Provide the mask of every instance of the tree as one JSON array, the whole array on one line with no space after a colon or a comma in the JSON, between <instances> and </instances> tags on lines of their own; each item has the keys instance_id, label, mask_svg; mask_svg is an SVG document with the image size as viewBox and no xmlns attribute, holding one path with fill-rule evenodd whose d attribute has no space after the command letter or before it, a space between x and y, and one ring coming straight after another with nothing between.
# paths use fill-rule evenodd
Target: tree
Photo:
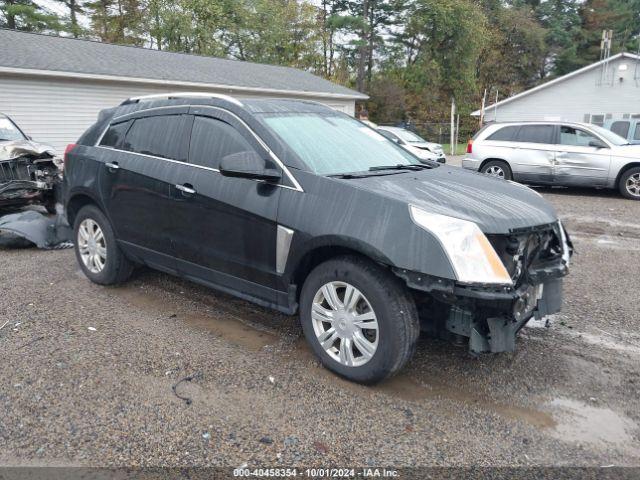
<instances>
[{"instance_id":1,"label":"tree","mask_svg":"<svg viewBox=\"0 0 640 480\"><path fill-rule=\"evenodd\" d=\"M3 0L0 4L0 27L18 30L39 32L44 31L60 31L62 26L57 15L56 15L32 0Z\"/></svg>"}]
</instances>

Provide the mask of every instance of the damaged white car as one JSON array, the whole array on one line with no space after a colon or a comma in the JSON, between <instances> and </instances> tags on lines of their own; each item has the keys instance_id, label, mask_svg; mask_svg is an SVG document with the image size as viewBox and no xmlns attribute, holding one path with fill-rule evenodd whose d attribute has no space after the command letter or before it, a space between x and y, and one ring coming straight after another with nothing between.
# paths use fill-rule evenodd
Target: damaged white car
<instances>
[{"instance_id":1,"label":"damaged white car","mask_svg":"<svg viewBox=\"0 0 640 480\"><path fill-rule=\"evenodd\" d=\"M19 127L8 117L0 113L0 210L34 204L39 204L45 207L49 213L55 213L55 206L56 202L55 191L61 180L61 170L60 165L55 158L55 152L52 146L35 142L25 135Z\"/></svg>"}]
</instances>

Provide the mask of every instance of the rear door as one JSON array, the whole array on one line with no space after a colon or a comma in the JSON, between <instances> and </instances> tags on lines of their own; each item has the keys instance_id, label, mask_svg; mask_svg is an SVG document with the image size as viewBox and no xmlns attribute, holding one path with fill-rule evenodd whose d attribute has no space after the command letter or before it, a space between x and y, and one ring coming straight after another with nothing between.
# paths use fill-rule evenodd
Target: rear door
<instances>
[{"instance_id":1,"label":"rear door","mask_svg":"<svg viewBox=\"0 0 640 480\"><path fill-rule=\"evenodd\" d=\"M554 182L553 169L556 146L554 144L556 130L554 125L535 124L533 125L522 125L515 136L515 147L511 157L511 166L515 179L522 182L536 184L548 184Z\"/></svg>"},{"instance_id":2,"label":"rear door","mask_svg":"<svg viewBox=\"0 0 640 480\"><path fill-rule=\"evenodd\" d=\"M556 183L563 185L606 186L611 159L610 148L600 148L589 145L593 141L604 143L602 139L585 129L569 125L561 125L559 139L557 147L555 173Z\"/></svg>"},{"instance_id":3,"label":"rear door","mask_svg":"<svg viewBox=\"0 0 640 480\"><path fill-rule=\"evenodd\" d=\"M157 268L173 270L174 263L171 259L171 241L167 233L170 229L174 215L172 210L173 204L170 186L187 159L188 151L188 137L192 119L187 113L188 107L172 108L129 116L126 121L113 124L102 139L100 147L112 149L101 173L101 191L105 205L118 239L124 248L132 254Z\"/></svg>"},{"instance_id":4,"label":"rear door","mask_svg":"<svg viewBox=\"0 0 640 480\"><path fill-rule=\"evenodd\" d=\"M172 235L179 270L187 277L191 276L271 303L275 303L276 261L277 210L281 187L252 179L225 177L218 170L222 157L233 153L254 150L266 159L268 153L239 119L225 110L208 107L190 107L194 118L190 142L189 164L187 169L182 170L171 190L175 220L172 224Z\"/></svg>"}]
</instances>

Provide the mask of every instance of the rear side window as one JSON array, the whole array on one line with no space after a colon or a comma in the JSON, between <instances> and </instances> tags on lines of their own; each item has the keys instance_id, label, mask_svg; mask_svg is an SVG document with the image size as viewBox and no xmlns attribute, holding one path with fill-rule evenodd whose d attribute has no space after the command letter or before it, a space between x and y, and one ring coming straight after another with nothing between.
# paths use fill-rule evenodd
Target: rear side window
<instances>
[{"instance_id":1,"label":"rear side window","mask_svg":"<svg viewBox=\"0 0 640 480\"><path fill-rule=\"evenodd\" d=\"M523 125L520 129L516 137L516 141L521 142L544 144L550 144L554 143L553 139L554 131L554 127L550 125Z\"/></svg>"},{"instance_id":2,"label":"rear side window","mask_svg":"<svg viewBox=\"0 0 640 480\"><path fill-rule=\"evenodd\" d=\"M519 126L506 126L491 134L486 140L501 141L514 141L517 133L520 128Z\"/></svg>"},{"instance_id":3,"label":"rear side window","mask_svg":"<svg viewBox=\"0 0 640 480\"><path fill-rule=\"evenodd\" d=\"M224 156L235 153L254 150L248 142L235 128L223 121L211 118L195 116L191 137L189 153L189 162L198 165L218 169L221 160Z\"/></svg>"},{"instance_id":4,"label":"rear side window","mask_svg":"<svg viewBox=\"0 0 640 480\"><path fill-rule=\"evenodd\" d=\"M628 136L629 131L630 127L630 122L628 121L617 121L612 123L610 130L620 136L626 139Z\"/></svg>"},{"instance_id":5,"label":"rear side window","mask_svg":"<svg viewBox=\"0 0 640 480\"><path fill-rule=\"evenodd\" d=\"M640 140L640 124L639 122L636 126L634 136L634 140Z\"/></svg>"},{"instance_id":6,"label":"rear side window","mask_svg":"<svg viewBox=\"0 0 640 480\"><path fill-rule=\"evenodd\" d=\"M186 115L166 115L162 116L145 117L136 119L126 135L122 148L127 151L182 161L186 161L187 154L188 136L187 128L190 117Z\"/></svg>"},{"instance_id":7,"label":"rear side window","mask_svg":"<svg viewBox=\"0 0 640 480\"><path fill-rule=\"evenodd\" d=\"M103 146L115 148L119 148L123 141L128 128L132 122L123 122L116 124L110 126L105 133L100 143L100 146Z\"/></svg>"}]
</instances>

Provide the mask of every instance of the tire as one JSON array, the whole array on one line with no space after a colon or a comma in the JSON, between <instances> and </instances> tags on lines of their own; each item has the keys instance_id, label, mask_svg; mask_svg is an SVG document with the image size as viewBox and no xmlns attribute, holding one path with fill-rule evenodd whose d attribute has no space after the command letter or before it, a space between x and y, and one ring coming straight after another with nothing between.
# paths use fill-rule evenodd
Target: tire
<instances>
[{"instance_id":1,"label":"tire","mask_svg":"<svg viewBox=\"0 0 640 480\"><path fill-rule=\"evenodd\" d=\"M635 167L627 170L621 175L618 186L621 195L629 199L636 200L640 200L640 167Z\"/></svg>"},{"instance_id":2,"label":"tire","mask_svg":"<svg viewBox=\"0 0 640 480\"><path fill-rule=\"evenodd\" d=\"M399 371L413 355L420 330L419 320L415 303L406 286L394 275L371 261L357 256L342 256L320 264L307 277L301 292L300 315L303 331L308 342L325 367L341 376L358 383L373 384L390 377ZM339 307L344 305L349 286L360 294L350 298L359 298L354 310L363 318L370 317L372 311L378 330L356 327L350 322L356 318L349 311L332 309L323 292L332 292L324 289L330 285L334 285ZM327 332L333 329L339 336L327 347L321 345L318 335L324 335L330 343L332 337ZM342 345L351 353L351 358L345 362L340 361ZM333 321L317 320L325 317L318 313L318 306L322 312L330 312ZM352 335L351 346L347 348L350 332L359 332ZM366 355L362 352L370 348L373 343L376 347ZM366 322L367 327L372 324L370 318ZM358 345L367 345L361 351ZM368 343L362 342L364 336ZM348 352L344 358L349 358Z\"/></svg>"},{"instance_id":3,"label":"tire","mask_svg":"<svg viewBox=\"0 0 640 480\"><path fill-rule=\"evenodd\" d=\"M133 270L133 264L125 256L117 244L111 225L103 213L94 205L87 205L78 212L74 224L74 250L79 264L83 272L92 282L103 285L110 285L122 283L129 278ZM87 255L90 256L103 252L105 256L97 255L104 261L96 262L87 259ZM92 245L84 239L88 231L95 236ZM102 234L100 239L97 228Z\"/></svg>"},{"instance_id":4,"label":"tire","mask_svg":"<svg viewBox=\"0 0 640 480\"><path fill-rule=\"evenodd\" d=\"M512 172L509 165L505 161L497 160L493 160L486 163L481 169L481 173L500 178L507 180L513 180Z\"/></svg>"}]
</instances>

